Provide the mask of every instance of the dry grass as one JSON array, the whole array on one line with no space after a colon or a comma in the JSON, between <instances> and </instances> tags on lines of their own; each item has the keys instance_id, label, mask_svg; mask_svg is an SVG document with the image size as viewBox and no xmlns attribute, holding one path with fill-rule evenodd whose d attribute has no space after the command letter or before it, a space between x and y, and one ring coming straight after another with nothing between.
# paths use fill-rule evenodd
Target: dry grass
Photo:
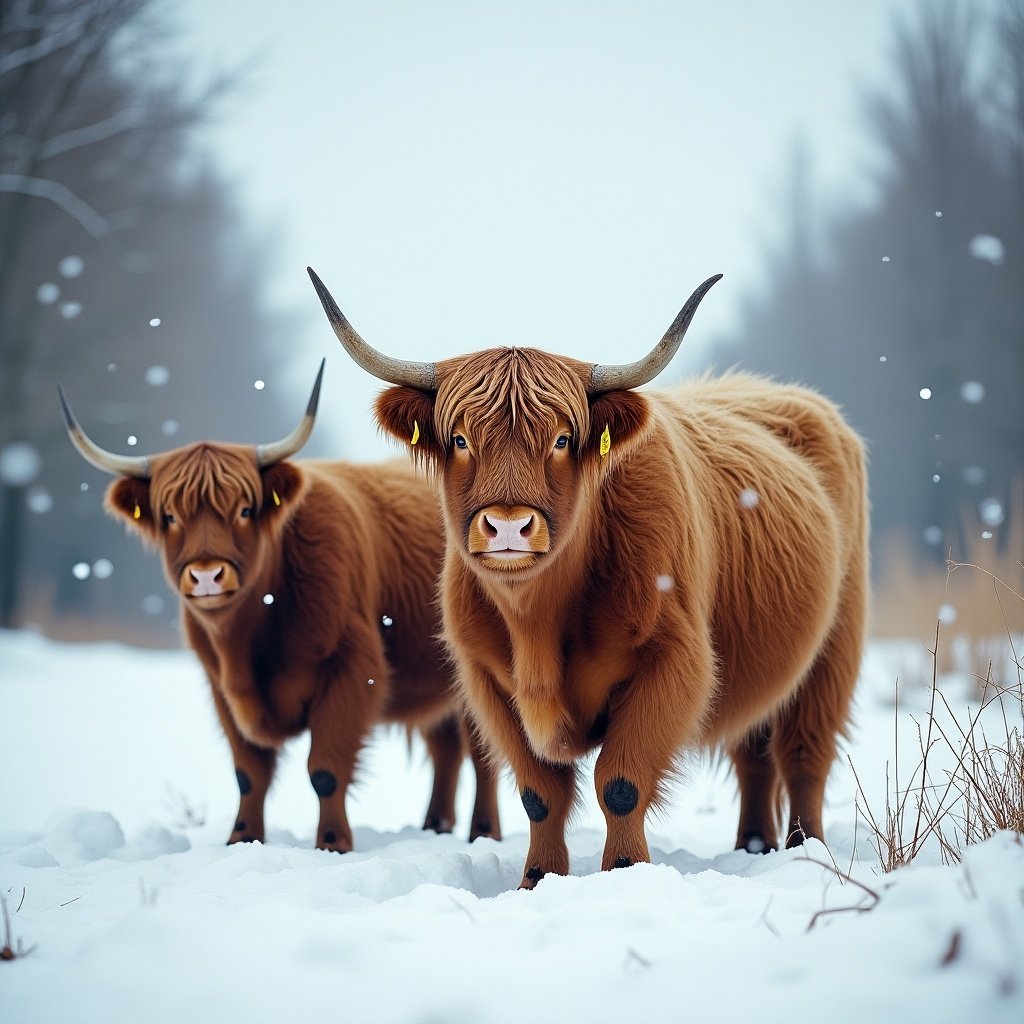
<instances>
[{"instance_id":1,"label":"dry grass","mask_svg":"<svg viewBox=\"0 0 1024 1024\"><path fill-rule=\"evenodd\" d=\"M887 793L884 813L875 815L851 761L858 788L857 811L866 820L881 867L886 872L911 863L929 846L937 847L944 863L960 863L964 848L1006 829L1024 835L1024 667L1004 610L1002 644L1010 653L1002 661L1011 668L1010 682L995 682L991 658L983 676L974 672L977 706L957 713L938 686L939 666L942 660L942 623L935 624L929 704L923 723L916 721L918 756L908 779L901 778L898 754L892 765L892 778L887 764ZM975 565L951 562L947 572L973 573L985 580L1000 599L1012 598L1024 610L1024 596L987 571ZM898 704L894 720L898 731L900 717Z\"/></svg>"},{"instance_id":2,"label":"dry grass","mask_svg":"<svg viewBox=\"0 0 1024 1024\"><path fill-rule=\"evenodd\" d=\"M930 636L937 618L942 622L944 641L938 652L937 673L964 672L975 678L980 696L992 665L997 685L1005 673L1015 674L1020 639L1024 634L1024 565L1024 480L1017 486L1003 526L987 529L973 513L964 517L963 536L967 539L962 550L949 546L946 566L915 562L904 539L892 535L883 542L873 600L872 635L878 639L901 639ZM921 660L894 666L905 685L929 686L931 663ZM986 529L994 535L986 539Z\"/></svg>"},{"instance_id":3,"label":"dry grass","mask_svg":"<svg viewBox=\"0 0 1024 1024\"><path fill-rule=\"evenodd\" d=\"M10 916L5 898L0 894L0 916L3 926L3 933L0 939L0 961L11 961L26 957L34 950L35 946L24 948L21 939L13 940L11 931ZM24 903L26 892L23 888L21 898L15 911L16 915Z\"/></svg>"}]
</instances>

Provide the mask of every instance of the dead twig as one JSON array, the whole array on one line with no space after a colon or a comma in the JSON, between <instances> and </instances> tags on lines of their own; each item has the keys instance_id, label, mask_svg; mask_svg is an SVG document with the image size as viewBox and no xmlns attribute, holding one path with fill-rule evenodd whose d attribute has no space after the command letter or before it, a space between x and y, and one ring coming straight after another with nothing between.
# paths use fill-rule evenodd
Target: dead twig
<instances>
[{"instance_id":1,"label":"dead twig","mask_svg":"<svg viewBox=\"0 0 1024 1024\"><path fill-rule=\"evenodd\" d=\"M10 961L26 957L35 951L36 945L24 949L20 937L15 943L12 939L10 920L6 899L0 894L0 915L3 921L3 944L0 948L0 961ZM19 905L19 911L24 901L24 890Z\"/></svg>"}]
</instances>

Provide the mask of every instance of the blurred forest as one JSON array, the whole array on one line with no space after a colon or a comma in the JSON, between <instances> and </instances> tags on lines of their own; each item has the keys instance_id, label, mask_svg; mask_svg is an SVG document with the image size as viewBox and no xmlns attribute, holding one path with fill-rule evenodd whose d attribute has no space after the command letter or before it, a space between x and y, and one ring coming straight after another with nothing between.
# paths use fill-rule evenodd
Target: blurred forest
<instances>
[{"instance_id":1,"label":"blurred forest","mask_svg":"<svg viewBox=\"0 0 1024 1024\"><path fill-rule=\"evenodd\" d=\"M0 5L0 627L36 623L58 636L112 636L138 643L175 643L177 610L156 559L101 511L108 478L83 462L67 440L59 412L56 383L63 381L81 424L100 445L125 454L164 450L205 437L255 443L280 437L297 423L303 404L280 408L273 388L255 392L254 379L271 375L287 347L288 322L267 308L261 296L268 280L270 240L257 238L240 221L228 188L194 144L196 130L241 82L241 72L208 83L192 96L185 93L186 69L168 61L168 30L151 0L4 0Z\"/></svg>"},{"instance_id":2,"label":"blurred forest","mask_svg":"<svg viewBox=\"0 0 1024 1024\"><path fill-rule=\"evenodd\" d=\"M766 289L746 305L740 332L719 350L719 355L781 378L807 381L841 403L869 444L876 577L884 581L888 553L899 550L927 570L980 549L979 538L998 549L1008 541L1010 514L1024 515L1013 495L1024 465L1024 1L1008 0L975 6L949 0L931 5L920 4L894 26L892 52L897 88L864 95L865 133L875 145L880 167L871 205L830 214L815 207L811 146L795 146L784 207L784 240L769 253ZM1007 565L1024 553L1003 551Z\"/></svg>"},{"instance_id":3,"label":"blurred forest","mask_svg":"<svg viewBox=\"0 0 1024 1024\"><path fill-rule=\"evenodd\" d=\"M64 434L55 389L62 380L81 423L100 445L124 453L163 450L204 437L255 443L284 435L295 423L305 396L282 404L277 388L254 389L257 379L275 382L297 324L267 303L274 245L242 220L228 185L201 150L200 128L245 86L243 70L190 90L191 70L172 58L174 34L156 0L0 0L0 627L35 624L66 639L110 636L136 643L175 644L177 610L156 558L101 512L107 478L81 461ZM718 360L809 383L840 402L870 445L875 565L884 566L886 546L895 537L922 565L941 566L949 550L958 559L984 534L996 548L1009 536L1009 516L1024 513L1009 500L1024 460L1024 0L906 4L891 34L895 87L863 92L864 132L875 162L871 201L823 206L813 180L813 139L794 150L782 204L782 240L766 253L766 284L745 306L739 331L719 344Z\"/></svg>"}]
</instances>

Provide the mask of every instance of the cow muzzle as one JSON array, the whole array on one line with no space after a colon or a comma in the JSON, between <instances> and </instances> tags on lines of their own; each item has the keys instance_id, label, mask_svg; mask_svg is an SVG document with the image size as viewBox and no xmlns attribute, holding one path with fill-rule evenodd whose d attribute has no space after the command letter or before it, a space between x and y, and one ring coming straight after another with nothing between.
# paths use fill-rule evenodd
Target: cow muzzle
<instances>
[{"instance_id":1,"label":"cow muzzle","mask_svg":"<svg viewBox=\"0 0 1024 1024\"><path fill-rule=\"evenodd\" d=\"M224 560L195 560L187 564L181 571L178 582L179 591L182 596L195 601L206 607L212 607L225 602L239 589L240 583L238 572L232 564Z\"/></svg>"},{"instance_id":2,"label":"cow muzzle","mask_svg":"<svg viewBox=\"0 0 1024 1024\"><path fill-rule=\"evenodd\" d=\"M468 550L490 568L502 570L514 570L531 565L550 549L550 533L546 517L539 509L521 505L489 505L477 511L470 522L467 541Z\"/></svg>"}]
</instances>

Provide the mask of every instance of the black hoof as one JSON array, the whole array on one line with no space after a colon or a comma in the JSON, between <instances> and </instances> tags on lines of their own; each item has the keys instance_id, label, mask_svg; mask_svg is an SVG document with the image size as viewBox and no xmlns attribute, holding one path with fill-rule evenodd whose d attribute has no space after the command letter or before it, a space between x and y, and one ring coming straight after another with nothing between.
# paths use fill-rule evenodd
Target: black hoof
<instances>
[{"instance_id":1,"label":"black hoof","mask_svg":"<svg viewBox=\"0 0 1024 1024\"><path fill-rule=\"evenodd\" d=\"M448 834L452 832L453 828L453 823L447 819L433 815L429 815L425 821L423 827L423 831L433 831L439 834Z\"/></svg>"},{"instance_id":2,"label":"black hoof","mask_svg":"<svg viewBox=\"0 0 1024 1024\"><path fill-rule=\"evenodd\" d=\"M765 854L775 851L776 847L768 843L762 835L758 834L749 834L743 838L742 842L736 847L752 854Z\"/></svg>"}]
</instances>

